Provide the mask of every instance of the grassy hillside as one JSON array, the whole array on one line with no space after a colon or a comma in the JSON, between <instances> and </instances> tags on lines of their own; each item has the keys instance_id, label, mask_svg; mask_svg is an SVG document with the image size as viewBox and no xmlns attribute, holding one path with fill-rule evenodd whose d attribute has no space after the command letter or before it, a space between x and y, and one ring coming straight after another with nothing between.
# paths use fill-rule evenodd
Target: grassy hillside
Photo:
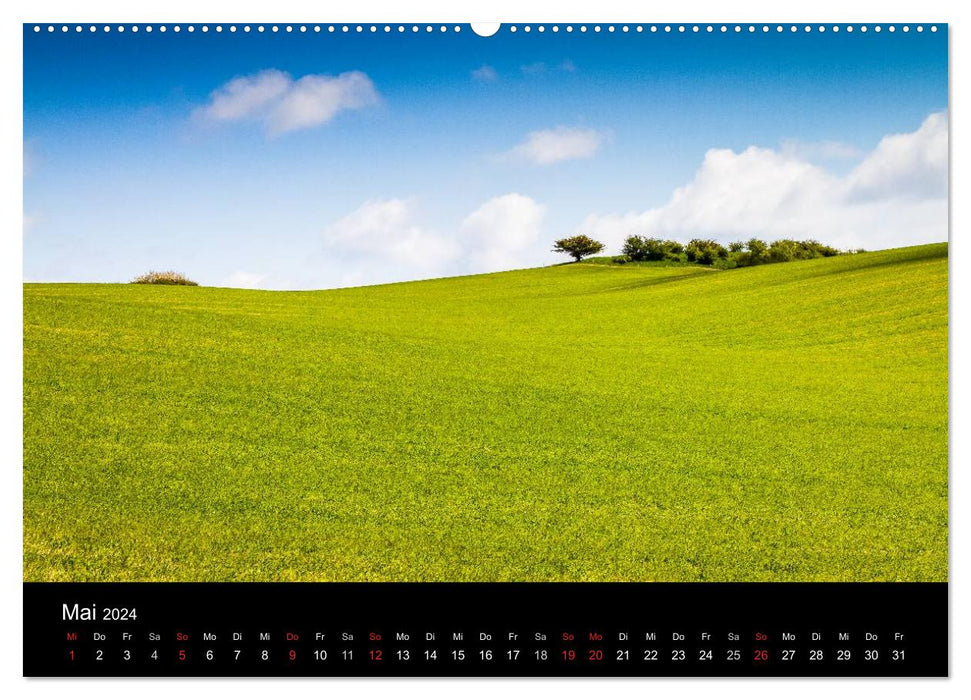
<instances>
[{"instance_id":1,"label":"grassy hillside","mask_svg":"<svg viewBox=\"0 0 971 700\"><path fill-rule=\"evenodd\" d=\"M291 293L128 285L24 285L24 580L945 580L947 572L947 250L943 244L721 272L698 267L572 265L461 278L331 291Z\"/></svg>"}]
</instances>

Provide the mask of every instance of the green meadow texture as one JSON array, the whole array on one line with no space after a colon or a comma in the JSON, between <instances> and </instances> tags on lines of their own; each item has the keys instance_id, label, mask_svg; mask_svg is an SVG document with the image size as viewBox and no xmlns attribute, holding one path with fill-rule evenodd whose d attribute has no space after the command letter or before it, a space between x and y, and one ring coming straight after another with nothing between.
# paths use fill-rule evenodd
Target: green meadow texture
<instances>
[{"instance_id":1,"label":"green meadow texture","mask_svg":"<svg viewBox=\"0 0 971 700\"><path fill-rule=\"evenodd\" d=\"M689 266L575 264L476 276L317 292L281 292L107 284L25 284L24 289L24 579L30 581L283 581L874 581L944 581L947 577L948 360L947 245L940 244L725 271Z\"/></svg>"}]
</instances>

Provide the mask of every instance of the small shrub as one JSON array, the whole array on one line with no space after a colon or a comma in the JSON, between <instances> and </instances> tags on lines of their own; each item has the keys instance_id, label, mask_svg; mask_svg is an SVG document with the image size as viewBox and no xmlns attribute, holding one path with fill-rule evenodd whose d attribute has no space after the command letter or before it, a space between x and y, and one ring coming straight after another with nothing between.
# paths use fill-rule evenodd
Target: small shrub
<instances>
[{"instance_id":1,"label":"small shrub","mask_svg":"<svg viewBox=\"0 0 971 700\"><path fill-rule=\"evenodd\" d=\"M614 264L620 264L622 265L632 261L632 258L628 255L619 255L621 256L616 256L611 259Z\"/></svg>"},{"instance_id":2,"label":"small shrub","mask_svg":"<svg viewBox=\"0 0 971 700\"><path fill-rule=\"evenodd\" d=\"M189 279L180 273L172 271L165 271L161 272L155 271L151 271L135 278L131 283L136 284L176 285L191 286L198 286L197 283Z\"/></svg>"}]
</instances>

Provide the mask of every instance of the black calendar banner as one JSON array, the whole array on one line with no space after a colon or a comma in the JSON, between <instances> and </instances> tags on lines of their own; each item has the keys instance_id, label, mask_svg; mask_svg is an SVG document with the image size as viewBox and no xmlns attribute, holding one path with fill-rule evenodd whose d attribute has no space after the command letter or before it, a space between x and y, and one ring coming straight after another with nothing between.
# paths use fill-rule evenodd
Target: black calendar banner
<instances>
[{"instance_id":1,"label":"black calendar banner","mask_svg":"<svg viewBox=\"0 0 971 700\"><path fill-rule=\"evenodd\" d=\"M25 584L25 676L871 676L944 676L948 675L947 583L706 583L521 583L185 583Z\"/></svg>"}]
</instances>

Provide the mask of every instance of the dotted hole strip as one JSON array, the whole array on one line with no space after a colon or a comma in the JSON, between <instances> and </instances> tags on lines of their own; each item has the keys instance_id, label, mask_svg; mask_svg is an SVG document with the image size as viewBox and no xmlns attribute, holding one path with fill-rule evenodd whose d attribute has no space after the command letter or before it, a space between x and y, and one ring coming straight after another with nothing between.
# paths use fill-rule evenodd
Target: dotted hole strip
<instances>
[{"instance_id":1,"label":"dotted hole strip","mask_svg":"<svg viewBox=\"0 0 971 700\"><path fill-rule=\"evenodd\" d=\"M500 32L512 33L588 33L713 33L724 34L787 33L841 33L895 32L909 33L938 32L938 25L911 24L807 25L706 25L691 24L668 25L597 25L518 25L502 25ZM129 25L125 24L113 25L59 25L33 25L33 32L88 33L153 33L180 32L197 33L327 33L400 33L460 33L464 28L460 25L304 25L179 25Z\"/></svg>"}]
</instances>

